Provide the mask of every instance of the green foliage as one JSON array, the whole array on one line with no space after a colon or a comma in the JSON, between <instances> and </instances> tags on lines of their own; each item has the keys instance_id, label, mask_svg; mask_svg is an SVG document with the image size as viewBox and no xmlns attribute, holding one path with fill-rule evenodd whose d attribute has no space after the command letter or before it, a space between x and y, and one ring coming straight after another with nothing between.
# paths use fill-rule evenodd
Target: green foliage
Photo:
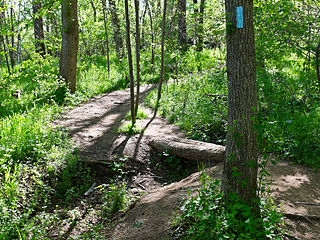
<instances>
[{"instance_id":1,"label":"green foliage","mask_svg":"<svg viewBox=\"0 0 320 240\"><path fill-rule=\"evenodd\" d=\"M99 186L100 190L104 193L103 205L102 206L103 211L103 215L108 218L116 213L120 211L124 211L128 205L129 200L125 182L123 181L117 181L119 182L109 184L109 185L104 184Z\"/></svg>"},{"instance_id":2,"label":"green foliage","mask_svg":"<svg viewBox=\"0 0 320 240\"><path fill-rule=\"evenodd\" d=\"M274 61L265 61L264 68L259 68L257 80L259 102L257 128L259 135L259 149L261 153L270 152L277 153L281 158L290 159L316 168L320 168L320 142L319 111L320 99L312 79L316 78L314 72L306 72L305 61L295 54L282 57L280 62ZM170 80L163 90L160 106L160 113L176 124L188 134L190 138L216 143L225 144L227 120L227 91L225 71L223 66L222 55L221 51L206 50L201 53L195 53L192 49L183 56L187 60L179 67L186 72L178 79ZM156 90L147 97L146 103L155 108ZM205 64L199 65L198 60L212 59Z\"/></svg>"},{"instance_id":3,"label":"green foliage","mask_svg":"<svg viewBox=\"0 0 320 240\"><path fill-rule=\"evenodd\" d=\"M144 119L148 117L146 113L145 113L143 108L139 107L138 110L138 111L136 115L136 119ZM126 114L125 119L126 120L131 120L131 111L130 111Z\"/></svg>"},{"instance_id":4,"label":"green foliage","mask_svg":"<svg viewBox=\"0 0 320 240\"><path fill-rule=\"evenodd\" d=\"M160 107L160 113L176 124L192 138L209 142L224 143L226 134L226 116L227 112L226 103L226 96L227 89L225 75L225 70L222 63L220 51L204 51L203 55L196 53L201 60L208 60L206 64L211 67L200 73L196 72L199 66L197 58L193 58L195 53L192 49L190 53L191 56L187 64L186 68L193 73L182 76L182 79L176 80L171 80L167 87L163 89ZM156 91L154 91L147 97L146 101L149 106L155 107L156 97Z\"/></svg>"},{"instance_id":5,"label":"green foliage","mask_svg":"<svg viewBox=\"0 0 320 240\"><path fill-rule=\"evenodd\" d=\"M0 93L0 118L15 113L26 111L36 106L41 107L47 104L57 104L61 105L64 101L68 93L65 83L59 78L57 73L58 63L57 59L50 57L43 59L36 55L35 54L35 59L24 61L19 67L15 68L13 73L10 75L4 74L1 80ZM21 72L18 70L21 69Z\"/></svg>"},{"instance_id":6,"label":"green foliage","mask_svg":"<svg viewBox=\"0 0 320 240\"><path fill-rule=\"evenodd\" d=\"M127 135L134 135L134 134L143 132L143 127L142 129L139 125L135 124L132 127L132 122L126 122L118 129L118 133L124 134Z\"/></svg>"},{"instance_id":7,"label":"green foliage","mask_svg":"<svg viewBox=\"0 0 320 240\"><path fill-rule=\"evenodd\" d=\"M260 125L258 129L260 137L260 150L267 152L275 152L284 158L291 159L299 163L303 163L316 168L320 168L320 130L319 126L320 118L320 112L319 107L320 103L320 99L317 93L317 89L312 88L312 83L301 66L303 66L303 60L300 65L299 59L294 56L283 58L281 66L270 68L258 72L259 104L259 121ZM297 63L295 65L291 64L293 60Z\"/></svg>"},{"instance_id":8,"label":"green foliage","mask_svg":"<svg viewBox=\"0 0 320 240\"><path fill-rule=\"evenodd\" d=\"M58 129L54 130L49 123L55 111L47 107L41 109L35 108L26 113L17 114L1 119L0 120L0 147L1 145L0 158L1 163L0 172L0 211L2 217L0 223L0 231L4 238L9 239L13 239L18 235L17 226L19 229L20 233L28 231L27 229L32 226L33 222L31 215L34 212L49 205L54 196L62 199L67 200L84 192L90 182L88 170L79 164L76 157L72 156L74 151L68 138L66 132Z\"/></svg>"},{"instance_id":9,"label":"green foliage","mask_svg":"<svg viewBox=\"0 0 320 240\"><path fill-rule=\"evenodd\" d=\"M54 131L52 127L48 124L55 112L54 108L45 107L41 109L35 108L24 114L15 114L6 118L0 119L0 145L1 143L0 154L1 164L7 164L12 165L21 162L25 163L28 162L34 162L34 163L45 160L46 153L50 153L51 149L57 147L63 147L66 143L66 134L62 131Z\"/></svg>"},{"instance_id":10,"label":"green foliage","mask_svg":"<svg viewBox=\"0 0 320 240\"><path fill-rule=\"evenodd\" d=\"M168 175L168 182L172 182L187 176L191 172L184 165L183 160L177 157L178 156L173 155L167 150L160 154L158 154L162 157L160 162L156 163L156 167L160 169L159 170L163 172L164 170Z\"/></svg>"},{"instance_id":11,"label":"green foliage","mask_svg":"<svg viewBox=\"0 0 320 240\"><path fill-rule=\"evenodd\" d=\"M179 239L266 239L282 239L282 233L281 226L283 222L282 218L276 210L270 196L263 197L259 205L261 218L257 218L252 212L252 208L245 204L235 196L227 202L220 190L220 181L211 179L205 172L202 172L201 179L201 186L197 195L189 198L181 208L182 213L176 217L174 224L176 229L175 234Z\"/></svg>"},{"instance_id":12,"label":"green foliage","mask_svg":"<svg viewBox=\"0 0 320 240\"><path fill-rule=\"evenodd\" d=\"M115 58L111 63L109 75L106 66L106 58L103 56L92 56L91 58L87 58L86 61L81 64L78 69L77 88L76 96L80 97L81 102L81 98L87 99L99 94L116 90L127 88L129 83L126 79L121 69L124 68L123 63L119 63Z\"/></svg>"}]
</instances>

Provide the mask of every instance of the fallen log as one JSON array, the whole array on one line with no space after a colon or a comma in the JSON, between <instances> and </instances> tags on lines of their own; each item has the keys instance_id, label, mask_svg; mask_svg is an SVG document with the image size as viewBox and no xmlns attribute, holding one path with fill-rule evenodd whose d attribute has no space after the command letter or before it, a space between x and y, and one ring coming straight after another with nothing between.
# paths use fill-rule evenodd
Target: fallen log
<instances>
[{"instance_id":1,"label":"fallen log","mask_svg":"<svg viewBox=\"0 0 320 240\"><path fill-rule=\"evenodd\" d=\"M151 139L149 144L153 147L156 151L161 153L167 150L170 152L168 153L181 158L193 161L206 162L215 163L223 161L225 156L225 147L220 145L193 140L175 137L167 138L160 137L156 137Z\"/></svg>"}]
</instances>

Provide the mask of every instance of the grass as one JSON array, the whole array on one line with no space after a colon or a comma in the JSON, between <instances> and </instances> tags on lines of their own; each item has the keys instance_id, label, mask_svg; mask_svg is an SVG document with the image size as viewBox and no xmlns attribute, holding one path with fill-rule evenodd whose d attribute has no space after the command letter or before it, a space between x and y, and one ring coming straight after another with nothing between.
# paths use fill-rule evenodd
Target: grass
<instances>
[{"instance_id":1,"label":"grass","mask_svg":"<svg viewBox=\"0 0 320 240\"><path fill-rule=\"evenodd\" d=\"M21 66L21 72L16 68L10 76L1 70L0 97L0 211L1 216L0 223L0 239L44 239L49 229L62 222L59 216L52 211L56 205L66 206L90 187L93 180L91 171L78 160L77 151L73 146L65 130L51 127L51 121L59 116L65 107L70 107L78 104L95 95L110 91L127 87L126 79L118 72L114 70L108 74L100 59L92 59L91 64L87 66L80 64L78 75L78 90L73 96L69 93L64 82L58 76L58 59L49 56L45 59L35 57L32 61L24 61ZM13 96L18 89L21 96Z\"/></svg>"}]
</instances>

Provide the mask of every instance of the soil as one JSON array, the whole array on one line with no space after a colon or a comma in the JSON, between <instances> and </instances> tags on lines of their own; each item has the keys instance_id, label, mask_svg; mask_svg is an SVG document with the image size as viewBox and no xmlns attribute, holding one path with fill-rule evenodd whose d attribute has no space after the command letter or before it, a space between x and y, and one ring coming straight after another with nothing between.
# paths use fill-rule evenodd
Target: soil
<instances>
[{"instance_id":1,"label":"soil","mask_svg":"<svg viewBox=\"0 0 320 240\"><path fill-rule=\"evenodd\" d=\"M197 171L197 164L178 160L170 162L152 150L148 143L152 137L186 137L179 129L158 115L154 116L152 111L144 106L144 112L149 116L145 119L136 121L139 127L146 129L142 133L131 136L122 135L118 133L118 128L125 123L124 119L130 108L129 89L105 94L95 98L65 113L61 119L54 121L55 125L67 128L74 143L78 146L81 159L90 166L95 175L95 187L109 182L115 171L111 169L114 162L121 162L123 171L127 173L129 194L137 199L126 212L115 216L109 226L100 230L104 236L102 239L130 239L135 240L172 239L171 222L181 203L187 199L189 191L194 192L200 186L199 175ZM288 215L286 219L288 232L292 239L319 239L320 231L320 219L309 215L320 215L320 173L304 166L296 165L288 162L280 161L276 166L269 164L267 168L272 179L271 192L276 204L281 204L281 211ZM77 213L72 222L65 220L60 227L48 235L53 239L72 239L89 232L105 220L95 215L95 211L101 207L101 194L97 188L87 195L76 200L71 208ZM213 178L220 178L222 171L222 162L207 170ZM156 86L147 84L141 88L141 100Z\"/></svg>"}]
</instances>

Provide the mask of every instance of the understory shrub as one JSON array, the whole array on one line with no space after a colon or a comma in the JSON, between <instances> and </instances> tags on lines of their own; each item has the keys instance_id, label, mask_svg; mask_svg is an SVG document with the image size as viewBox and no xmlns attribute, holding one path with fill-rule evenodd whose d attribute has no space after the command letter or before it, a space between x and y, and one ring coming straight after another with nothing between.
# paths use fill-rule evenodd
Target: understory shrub
<instances>
[{"instance_id":1,"label":"understory shrub","mask_svg":"<svg viewBox=\"0 0 320 240\"><path fill-rule=\"evenodd\" d=\"M217 51L217 57L216 61L210 60L209 66L214 65L214 68L210 68L200 73L196 72L182 76L178 79L172 80L163 88L159 111L164 116L177 125L188 134L190 138L203 141L224 144L226 135L227 113L227 94L226 75L222 60L218 60L221 53ZM150 106L155 107L157 94L154 90L146 99L146 103ZM198 68L190 66L190 70L194 70Z\"/></svg>"},{"instance_id":2,"label":"understory shrub","mask_svg":"<svg viewBox=\"0 0 320 240\"><path fill-rule=\"evenodd\" d=\"M185 202L181 208L181 213L175 218L173 225L175 230L174 234L177 239L193 239L202 240L210 239L214 240L223 239L270 239L275 240L277 239L282 240L283 231L281 227L283 224L283 220L280 214L278 213L270 196L265 191L262 197L259 205L260 209L261 218L257 218L252 212L252 208L245 204L235 196L227 202L220 190L220 180L214 180L207 176L205 172L202 172L201 181L201 186L197 195L191 197Z\"/></svg>"},{"instance_id":3,"label":"understory shrub","mask_svg":"<svg viewBox=\"0 0 320 240\"><path fill-rule=\"evenodd\" d=\"M320 168L320 98L317 90L312 82L315 77L313 73L305 70L303 60L294 55L285 56L278 62L265 62L264 68L258 68L257 75L258 101L258 109L257 128L260 153L272 153L277 155L281 158L290 160L310 166L316 169ZM172 79L165 83L163 88L159 111L164 116L177 125L193 139L222 144L226 143L227 121L227 87L226 74L222 52L218 50L207 50L201 54L191 50L181 58L184 63L180 66L181 76L176 79ZM157 93L153 90L146 99L146 103L151 107L155 107ZM198 67L197 59L207 60L208 56L212 57L204 64Z\"/></svg>"}]
</instances>

